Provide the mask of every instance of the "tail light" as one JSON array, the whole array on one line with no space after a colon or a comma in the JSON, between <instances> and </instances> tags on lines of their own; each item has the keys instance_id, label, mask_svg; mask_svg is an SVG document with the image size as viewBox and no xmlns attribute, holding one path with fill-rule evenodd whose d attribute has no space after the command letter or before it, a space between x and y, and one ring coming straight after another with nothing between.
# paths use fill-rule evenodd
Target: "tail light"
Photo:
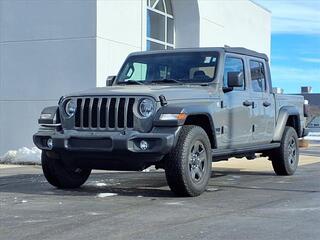
<instances>
[{"instance_id":1,"label":"tail light","mask_svg":"<svg viewBox=\"0 0 320 240\"><path fill-rule=\"evenodd\" d=\"M304 100L303 109L304 113L304 117L309 117L309 104L308 100Z\"/></svg>"}]
</instances>

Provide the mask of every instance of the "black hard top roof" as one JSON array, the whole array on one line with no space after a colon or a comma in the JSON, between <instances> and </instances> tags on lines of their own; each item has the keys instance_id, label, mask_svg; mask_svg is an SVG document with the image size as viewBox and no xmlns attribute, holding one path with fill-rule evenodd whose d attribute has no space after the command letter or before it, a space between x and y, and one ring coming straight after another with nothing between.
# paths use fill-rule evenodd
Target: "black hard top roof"
<instances>
[{"instance_id":1,"label":"black hard top roof","mask_svg":"<svg viewBox=\"0 0 320 240\"><path fill-rule=\"evenodd\" d=\"M178 48L171 50L165 50L149 51L135 52L129 55L137 55L152 54L167 53L184 52L188 52L207 51L216 51L222 53L232 53L250 56L264 59L267 61L269 60L267 55L262 53L257 52L246 48L240 47L204 47L206 48L200 47L202 48Z\"/></svg>"},{"instance_id":2,"label":"black hard top roof","mask_svg":"<svg viewBox=\"0 0 320 240\"><path fill-rule=\"evenodd\" d=\"M251 56L264 59L267 61L269 60L267 55L262 53L257 52L246 48L238 47L229 47L231 48L226 47L228 48L223 48L225 52L234 53L245 55Z\"/></svg>"}]
</instances>

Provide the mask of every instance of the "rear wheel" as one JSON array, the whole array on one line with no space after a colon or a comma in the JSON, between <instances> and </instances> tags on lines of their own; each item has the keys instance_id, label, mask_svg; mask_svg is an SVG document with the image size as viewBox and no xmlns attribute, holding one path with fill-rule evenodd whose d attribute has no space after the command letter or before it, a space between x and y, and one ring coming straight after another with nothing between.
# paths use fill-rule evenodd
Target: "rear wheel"
<instances>
[{"instance_id":1,"label":"rear wheel","mask_svg":"<svg viewBox=\"0 0 320 240\"><path fill-rule=\"evenodd\" d=\"M60 158L52 158L50 152L42 151L41 159L43 172L45 177L50 184L56 187L61 188L77 188L84 184L90 175L91 171L90 169L71 168L65 166Z\"/></svg>"},{"instance_id":2,"label":"rear wheel","mask_svg":"<svg viewBox=\"0 0 320 240\"><path fill-rule=\"evenodd\" d=\"M165 161L165 171L168 184L172 191L179 196L197 196L204 192L205 190L211 175L211 165L212 161L211 146L209 139L205 131L201 127L195 126L183 126L176 146L166 158Z\"/></svg>"},{"instance_id":3,"label":"rear wheel","mask_svg":"<svg viewBox=\"0 0 320 240\"><path fill-rule=\"evenodd\" d=\"M298 137L296 132L294 128L290 127L285 127L285 129L282 138L280 147L276 149L272 150L272 151L269 157L271 159L273 167L274 170L277 175L293 175L295 172L298 166L299 158L299 154Z\"/></svg>"}]
</instances>

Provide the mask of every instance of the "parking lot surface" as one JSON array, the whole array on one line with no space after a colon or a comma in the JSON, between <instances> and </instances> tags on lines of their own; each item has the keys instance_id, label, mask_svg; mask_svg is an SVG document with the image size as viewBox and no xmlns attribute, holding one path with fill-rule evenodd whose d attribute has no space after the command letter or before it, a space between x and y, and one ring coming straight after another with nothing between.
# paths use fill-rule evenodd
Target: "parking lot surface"
<instances>
[{"instance_id":1,"label":"parking lot surface","mask_svg":"<svg viewBox=\"0 0 320 240\"><path fill-rule=\"evenodd\" d=\"M57 190L45 182L40 166L4 167L0 168L0 240L31 239L59 239L63 240L74 239L192 239L291 239L320 239L320 163L319 148L314 145L311 149L303 151L298 170L294 176L284 177L275 176L271 167L271 163L264 158L253 161L235 160L213 164L214 173L204 194L195 198L177 198L170 192L166 182L164 172L111 172L95 171L83 187L72 191Z\"/></svg>"}]
</instances>

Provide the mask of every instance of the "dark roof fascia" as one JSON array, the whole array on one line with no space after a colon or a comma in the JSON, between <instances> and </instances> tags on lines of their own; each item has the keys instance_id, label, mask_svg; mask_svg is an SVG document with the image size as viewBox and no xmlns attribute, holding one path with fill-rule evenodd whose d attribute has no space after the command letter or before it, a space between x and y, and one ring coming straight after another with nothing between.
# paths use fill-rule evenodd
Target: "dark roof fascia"
<instances>
[{"instance_id":1,"label":"dark roof fascia","mask_svg":"<svg viewBox=\"0 0 320 240\"><path fill-rule=\"evenodd\" d=\"M164 50L148 51L134 52L129 55L130 56L149 55L158 54L171 53L192 52L196 52L203 51L201 52L210 51L216 51L222 53L222 52L227 53L232 53L244 55L251 56L264 59L267 61L269 60L267 55L262 53L259 53L255 51L240 47L202 47L200 48L179 48L172 50Z\"/></svg>"}]
</instances>

